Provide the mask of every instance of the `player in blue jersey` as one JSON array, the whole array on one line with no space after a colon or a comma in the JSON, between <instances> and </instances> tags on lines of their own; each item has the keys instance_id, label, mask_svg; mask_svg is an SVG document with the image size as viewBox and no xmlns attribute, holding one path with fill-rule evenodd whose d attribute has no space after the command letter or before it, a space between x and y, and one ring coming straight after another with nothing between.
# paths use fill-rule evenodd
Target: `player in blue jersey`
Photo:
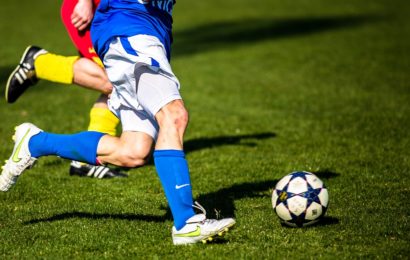
<instances>
[{"instance_id":1,"label":"player in blue jersey","mask_svg":"<svg viewBox=\"0 0 410 260\"><path fill-rule=\"evenodd\" d=\"M0 190L6 191L13 185L24 170L32 166L39 156L56 155L61 157L97 165L107 163L129 167L136 167L144 165L153 150L154 163L174 219L172 230L173 244L187 244L210 241L216 236L223 234L236 223L232 218L216 220L206 218L205 210L198 204L194 205L189 171L183 148L183 136L188 123L188 114L179 92L179 82L172 70L169 62L171 42L173 0L102 0L95 15L91 30L93 44L105 67L109 78L114 87L109 102L110 109L121 121L123 132L119 138L97 132L88 131L70 135L64 135L48 133L29 123L24 123L16 128L14 149L0 176ZM202 210L203 214L194 214L194 207Z\"/></svg>"}]
</instances>

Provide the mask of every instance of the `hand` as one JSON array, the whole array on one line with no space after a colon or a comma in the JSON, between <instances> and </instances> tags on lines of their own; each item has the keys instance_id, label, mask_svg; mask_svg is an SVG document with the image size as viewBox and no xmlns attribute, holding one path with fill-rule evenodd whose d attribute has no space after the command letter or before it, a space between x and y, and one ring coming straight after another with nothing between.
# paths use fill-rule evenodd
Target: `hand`
<instances>
[{"instance_id":1,"label":"hand","mask_svg":"<svg viewBox=\"0 0 410 260\"><path fill-rule=\"evenodd\" d=\"M81 31L87 28L87 27L91 22L93 18L94 13L93 12L93 5L91 1L92 0L79 0L75 7L71 16L71 21L74 26L77 30Z\"/></svg>"}]
</instances>

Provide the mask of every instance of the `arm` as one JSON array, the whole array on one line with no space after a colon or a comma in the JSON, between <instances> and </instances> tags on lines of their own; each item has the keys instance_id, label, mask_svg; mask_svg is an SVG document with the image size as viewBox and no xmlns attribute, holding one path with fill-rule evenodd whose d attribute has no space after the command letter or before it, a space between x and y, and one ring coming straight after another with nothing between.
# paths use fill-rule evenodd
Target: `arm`
<instances>
[{"instance_id":1,"label":"arm","mask_svg":"<svg viewBox=\"0 0 410 260\"><path fill-rule=\"evenodd\" d=\"M75 7L71 16L71 21L75 28L80 31L86 29L91 22L93 18L94 13L93 12L93 4L91 0L79 0Z\"/></svg>"}]
</instances>

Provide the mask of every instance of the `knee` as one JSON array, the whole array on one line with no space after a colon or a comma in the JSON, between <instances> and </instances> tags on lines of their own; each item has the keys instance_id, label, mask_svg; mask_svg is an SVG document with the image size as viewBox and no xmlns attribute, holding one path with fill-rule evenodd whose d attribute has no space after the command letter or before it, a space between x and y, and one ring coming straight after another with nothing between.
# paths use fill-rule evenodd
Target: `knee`
<instances>
[{"instance_id":1,"label":"knee","mask_svg":"<svg viewBox=\"0 0 410 260\"><path fill-rule=\"evenodd\" d=\"M160 126L160 128L172 129L176 129L178 131L184 131L188 124L189 119L189 115L181 100L176 100L165 106L165 107L161 109L159 118L158 122Z\"/></svg>"},{"instance_id":2,"label":"knee","mask_svg":"<svg viewBox=\"0 0 410 260\"><path fill-rule=\"evenodd\" d=\"M106 95L112 94L111 93L113 89L113 86L111 82L107 79L109 78L103 78L104 82L102 85L102 87L101 92Z\"/></svg>"}]
</instances>

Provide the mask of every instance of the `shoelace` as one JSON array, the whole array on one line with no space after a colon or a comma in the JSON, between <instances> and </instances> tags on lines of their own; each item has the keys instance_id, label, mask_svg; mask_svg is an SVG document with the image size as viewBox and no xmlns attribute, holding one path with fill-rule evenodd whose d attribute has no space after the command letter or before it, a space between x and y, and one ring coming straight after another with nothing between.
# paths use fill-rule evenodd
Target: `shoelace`
<instances>
[{"instance_id":1,"label":"shoelace","mask_svg":"<svg viewBox=\"0 0 410 260\"><path fill-rule=\"evenodd\" d=\"M195 201L193 206L192 204L193 207L198 209L202 211L202 212L206 217L206 211L203 207L203 206L199 204L200 203L196 201Z\"/></svg>"},{"instance_id":2,"label":"shoelace","mask_svg":"<svg viewBox=\"0 0 410 260\"><path fill-rule=\"evenodd\" d=\"M32 65L31 67L30 63L21 63L20 66L24 69L28 70L32 70Z\"/></svg>"},{"instance_id":3,"label":"shoelace","mask_svg":"<svg viewBox=\"0 0 410 260\"><path fill-rule=\"evenodd\" d=\"M198 209L202 211L202 212L205 216L206 217L206 212L205 208L202 205L198 204L200 203L196 201L195 200L194 205L192 205L193 207ZM205 223L210 223L210 224L216 221L215 219L211 219L205 218L203 221L200 222Z\"/></svg>"},{"instance_id":4,"label":"shoelace","mask_svg":"<svg viewBox=\"0 0 410 260\"><path fill-rule=\"evenodd\" d=\"M29 80L33 81L33 79L31 79L31 74L34 73L33 70L32 66L28 63L21 63L20 65L19 63L19 68L16 73L15 76L21 85L22 84L23 84L25 80L29 79Z\"/></svg>"}]
</instances>

